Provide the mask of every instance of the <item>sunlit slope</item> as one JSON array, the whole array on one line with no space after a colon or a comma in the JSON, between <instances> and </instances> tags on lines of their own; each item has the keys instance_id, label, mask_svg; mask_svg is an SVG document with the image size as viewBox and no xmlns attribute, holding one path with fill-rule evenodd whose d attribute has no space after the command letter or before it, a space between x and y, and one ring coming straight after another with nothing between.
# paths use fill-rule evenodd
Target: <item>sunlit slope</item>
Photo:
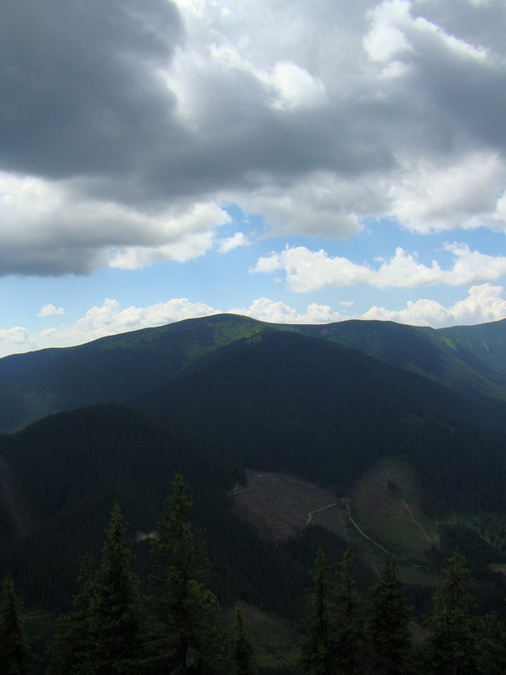
<instances>
[{"instance_id":1,"label":"sunlit slope","mask_svg":"<svg viewBox=\"0 0 506 675\"><path fill-rule=\"evenodd\" d=\"M382 361L424 376L476 403L471 419L478 424L504 427L504 404L506 400L506 321L476 326L458 327L437 330L427 327L419 327L380 321L347 321L322 326L310 326L292 327L297 331L305 334L330 340L359 350Z\"/></svg>"}]
</instances>

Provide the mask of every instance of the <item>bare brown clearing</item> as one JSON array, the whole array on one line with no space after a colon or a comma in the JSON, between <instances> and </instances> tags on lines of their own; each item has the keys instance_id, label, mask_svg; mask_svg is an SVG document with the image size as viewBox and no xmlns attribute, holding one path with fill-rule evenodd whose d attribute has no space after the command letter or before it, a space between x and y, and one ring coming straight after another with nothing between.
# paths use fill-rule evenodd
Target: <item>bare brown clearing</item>
<instances>
[{"instance_id":1,"label":"bare brown clearing","mask_svg":"<svg viewBox=\"0 0 506 675\"><path fill-rule=\"evenodd\" d=\"M422 584L434 583L428 570L426 554L431 545L438 546L436 525L421 513L418 496L410 467L394 459L380 463L359 481L352 497L341 497L308 481L283 473L262 473L247 471L247 486L237 484L232 492L233 503L238 513L264 537L277 541L285 541L311 524L318 525L334 532L343 539L379 574L386 556L394 555L399 557L401 575Z\"/></svg>"},{"instance_id":2,"label":"bare brown clearing","mask_svg":"<svg viewBox=\"0 0 506 675\"><path fill-rule=\"evenodd\" d=\"M285 541L310 524L323 526L344 536L346 529L346 520L334 494L311 483L286 474L276 473L258 473L247 471L247 486L237 485L232 492L234 505L240 515L257 529L265 537L280 541Z\"/></svg>"}]
</instances>

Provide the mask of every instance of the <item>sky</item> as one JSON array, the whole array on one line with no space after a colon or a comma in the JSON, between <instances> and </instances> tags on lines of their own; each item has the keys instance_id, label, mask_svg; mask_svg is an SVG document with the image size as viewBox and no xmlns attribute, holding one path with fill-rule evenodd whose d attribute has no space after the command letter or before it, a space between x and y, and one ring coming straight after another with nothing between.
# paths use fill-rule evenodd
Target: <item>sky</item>
<instances>
[{"instance_id":1,"label":"sky","mask_svg":"<svg viewBox=\"0 0 506 675\"><path fill-rule=\"evenodd\" d=\"M235 312L268 322L321 323L352 319L385 320L435 328L506 319L506 0L90 0L0 0L0 355L80 344L103 336L220 312Z\"/></svg>"}]
</instances>

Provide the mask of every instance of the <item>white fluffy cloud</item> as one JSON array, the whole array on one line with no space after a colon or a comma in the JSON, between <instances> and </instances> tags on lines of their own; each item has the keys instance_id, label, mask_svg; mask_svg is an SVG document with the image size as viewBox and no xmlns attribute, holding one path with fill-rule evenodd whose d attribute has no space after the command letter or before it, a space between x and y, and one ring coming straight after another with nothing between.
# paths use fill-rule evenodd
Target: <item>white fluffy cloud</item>
<instances>
[{"instance_id":1,"label":"white fluffy cloud","mask_svg":"<svg viewBox=\"0 0 506 675\"><path fill-rule=\"evenodd\" d=\"M4 173L0 175L0 239L3 245L0 250L0 267L6 272L30 272L42 275L75 272L86 273L98 265L108 265L125 269L141 268L157 261L170 260L184 261L202 255L212 246L217 228L230 221L230 216L214 202L189 202L181 200L170 205L156 204L135 209L119 203L101 199L83 199L72 185L54 185L38 178L11 175Z\"/></svg>"},{"instance_id":2,"label":"white fluffy cloud","mask_svg":"<svg viewBox=\"0 0 506 675\"><path fill-rule=\"evenodd\" d=\"M441 163L409 160L404 176L390 188L392 212L398 220L405 228L421 234L427 234L434 231L442 231L457 227L470 230L484 225L495 231L506 232L506 223L502 193L506 184L506 164L495 152L479 151L462 157L458 164Z\"/></svg>"},{"instance_id":3,"label":"white fluffy cloud","mask_svg":"<svg viewBox=\"0 0 506 675\"><path fill-rule=\"evenodd\" d=\"M57 315L61 315L65 314L64 308L58 308L51 304L47 304L42 307L38 313L38 317L44 317Z\"/></svg>"},{"instance_id":4,"label":"white fluffy cloud","mask_svg":"<svg viewBox=\"0 0 506 675\"><path fill-rule=\"evenodd\" d=\"M24 352L37 348L37 344L35 340L32 340L28 332L25 328L19 326L8 329L0 329L0 356L1 356L15 352Z\"/></svg>"},{"instance_id":5,"label":"white fluffy cloud","mask_svg":"<svg viewBox=\"0 0 506 675\"><path fill-rule=\"evenodd\" d=\"M251 317L261 321L265 321L271 323L292 323L296 324L303 323L311 324L335 322L341 319L340 313L332 310L330 306L313 303L308 305L305 312L300 312L290 307L284 302L276 301L266 298L258 298L251 303L247 308L237 308L229 310L229 312Z\"/></svg>"},{"instance_id":6,"label":"white fluffy cloud","mask_svg":"<svg viewBox=\"0 0 506 675\"><path fill-rule=\"evenodd\" d=\"M192 302L186 298L177 298L144 307L131 306L123 309L116 299L106 299L102 305L90 308L84 316L71 325L64 324L32 334L23 327L16 327L6 330L0 330L0 356L49 347L57 347L78 345L105 336L160 325L191 318L207 316L223 312L234 313L271 323L314 324L334 322L352 318L370 320L387 320L416 325L429 325L433 327L482 323L506 318L506 299L503 287L486 283L470 287L467 297L448 307L430 299L422 299L415 302L408 302L404 309L396 310L375 306L360 315L342 314L329 306L316 303L309 303L304 311L299 311L285 303L267 298L257 298L249 306L224 309L217 309L203 303ZM351 306L346 302L340 302L339 306Z\"/></svg>"},{"instance_id":7,"label":"white fluffy cloud","mask_svg":"<svg viewBox=\"0 0 506 675\"><path fill-rule=\"evenodd\" d=\"M248 245L249 243L248 237L242 232L236 232L236 233L217 242L218 250L221 253L226 253L238 247Z\"/></svg>"},{"instance_id":8,"label":"white fluffy cloud","mask_svg":"<svg viewBox=\"0 0 506 675\"><path fill-rule=\"evenodd\" d=\"M158 326L190 318L215 314L220 311L203 303L191 302L185 298L176 298L163 303L159 303L145 307L139 307L133 306L121 309L119 302L114 299L106 299L102 305L92 307L79 319L71 326L64 325L42 331L32 338L42 347L56 345L63 346L78 345L102 337L130 331L152 326Z\"/></svg>"},{"instance_id":9,"label":"white fluffy cloud","mask_svg":"<svg viewBox=\"0 0 506 675\"><path fill-rule=\"evenodd\" d=\"M485 284L470 287L467 298L457 302L450 307L446 307L436 301L424 299L408 302L406 308L399 310L389 310L383 307L371 307L361 318L371 320L387 320L414 325L430 326L438 328L453 325L472 325L500 320L506 318L506 299L503 287L485 283Z\"/></svg>"},{"instance_id":10,"label":"white fluffy cloud","mask_svg":"<svg viewBox=\"0 0 506 675\"><path fill-rule=\"evenodd\" d=\"M273 253L258 260L252 271L264 273L284 272L289 289L298 292L309 292L319 290L332 286L342 287L363 283L379 288L433 286L441 284L452 285L465 285L488 281L494 281L506 274L506 256L491 256L475 251L471 251L467 245L455 243L446 245L445 250L454 256L453 263L449 269L443 269L438 262L434 261L429 265L418 262L417 256L398 247L391 259L378 261L375 266L357 264L346 258L329 256L324 250L312 251L304 247L286 247L281 253Z\"/></svg>"}]
</instances>

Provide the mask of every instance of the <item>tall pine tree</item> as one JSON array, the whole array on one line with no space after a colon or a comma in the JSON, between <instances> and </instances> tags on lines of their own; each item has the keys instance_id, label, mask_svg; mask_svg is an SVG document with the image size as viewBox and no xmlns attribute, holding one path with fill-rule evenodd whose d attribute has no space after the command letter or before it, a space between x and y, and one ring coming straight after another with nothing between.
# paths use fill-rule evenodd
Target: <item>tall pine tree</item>
<instances>
[{"instance_id":1,"label":"tall pine tree","mask_svg":"<svg viewBox=\"0 0 506 675\"><path fill-rule=\"evenodd\" d=\"M254 648L244 624L244 619L240 603L237 603L234 610L235 623L232 635L231 656L231 671L232 675L254 675L257 673L255 649Z\"/></svg>"},{"instance_id":2,"label":"tall pine tree","mask_svg":"<svg viewBox=\"0 0 506 675\"><path fill-rule=\"evenodd\" d=\"M0 660L1 672L7 675L24 675L32 672L35 659L29 644L22 616L22 604L16 593L12 577L9 573L2 584L2 595L0 603Z\"/></svg>"},{"instance_id":3,"label":"tall pine tree","mask_svg":"<svg viewBox=\"0 0 506 675\"><path fill-rule=\"evenodd\" d=\"M475 603L474 594L474 584L470 570L466 566L465 556L457 552L449 560L449 565L444 572L445 577L434 593L434 609L427 623L430 635L424 646L424 665L426 672L448 675L469 675L478 672L477 666L480 656L482 635L480 621L472 612Z\"/></svg>"},{"instance_id":4,"label":"tall pine tree","mask_svg":"<svg viewBox=\"0 0 506 675\"><path fill-rule=\"evenodd\" d=\"M152 672L172 672L203 675L221 675L231 670L228 660L228 646L224 637L225 633L222 614L217 598L204 584L210 565L203 555L203 544L196 542L188 514L192 503L188 493L188 488L181 475L177 474L174 479L173 490L167 501L167 508L158 527L160 537L152 543L152 551L155 562L153 580L158 590L154 603L159 622L158 629L151 637L149 666Z\"/></svg>"},{"instance_id":5,"label":"tall pine tree","mask_svg":"<svg viewBox=\"0 0 506 675\"><path fill-rule=\"evenodd\" d=\"M410 613L403 591L402 583L398 576L395 561L387 560L381 578L371 589L369 599L369 608L367 624L369 647L369 671L375 675L404 675L409 672L411 655L411 642L409 629Z\"/></svg>"},{"instance_id":6,"label":"tall pine tree","mask_svg":"<svg viewBox=\"0 0 506 675\"><path fill-rule=\"evenodd\" d=\"M141 635L144 629L145 615L137 580L131 569L131 552L126 540L126 527L119 507L116 503L112 510L110 525L106 532L106 538L102 553L101 563L93 578L91 601L89 608L89 627L92 638L92 647L90 654L95 674L138 673L141 647Z\"/></svg>"},{"instance_id":7,"label":"tall pine tree","mask_svg":"<svg viewBox=\"0 0 506 675\"><path fill-rule=\"evenodd\" d=\"M80 574L77 580L81 587L80 592L73 597L73 610L67 614L59 617L57 621L56 633L49 646L50 650L50 662L49 671L52 675L85 674L88 661L88 655L92 646L92 638L90 630L90 620L89 611L93 590L93 562L89 556L85 555L81 563Z\"/></svg>"},{"instance_id":8,"label":"tall pine tree","mask_svg":"<svg viewBox=\"0 0 506 675\"><path fill-rule=\"evenodd\" d=\"M88 673L95 675L109 675L113 673L138 673L141 669L140 663L142 643L141 636L144 628L145 614L136 579L131 569L131 553L126 541L126 529L119 506L115 505L111 514L110 526L106 531L106 538L99 567L95 572L91 572L89 558L85 562L85 567L82 579L82 591L75 599L75 610L68 615L59 619L56 637L53 644L51 672L63 675L68 673L74 675Z\"/></svg>"},{"instance_id":9,"label":"tall pine tree","mask_svg":"<svg viewBox=\"0 0 506 675\"><path fill-rule=\"evenodd\" d=\"M301 671L307 675L334 675L337 671L335 620L335 606L334 589L332 583L329 562L324 552L320 548L316 556L313 574L314 586L309 595L309 613L304 626L305 638L301 646L301 652L298 662Z\"/></svg>"},{"instance_id":10,"label":"tall pine tree","mask_svg":"<svg viewBox=\"0 0 506 675\"><path fill-rule=\"evenodd\" d=\"M336 663L339 673L350 675L363 672L365 653L365 632L363 612L363 602L357 590L353 577L353 554L348 550L343 557L335 592L334 628L335 634Z\"/></svg>"}]
</instances>

